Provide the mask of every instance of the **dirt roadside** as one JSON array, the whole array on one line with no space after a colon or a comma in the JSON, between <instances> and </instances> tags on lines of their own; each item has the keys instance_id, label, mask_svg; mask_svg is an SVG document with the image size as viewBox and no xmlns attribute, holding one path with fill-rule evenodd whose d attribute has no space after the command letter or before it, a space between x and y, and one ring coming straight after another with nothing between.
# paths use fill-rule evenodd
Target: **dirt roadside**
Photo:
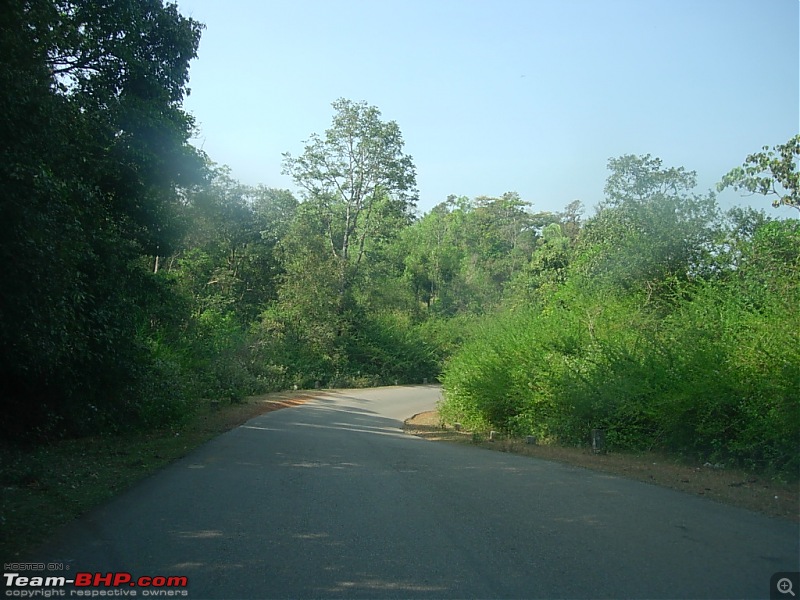
<instances>
[{"instance_id":1,"label":"dirt roadside","mask_svg":"<svg viewBox=\"0 0 800 600\"><path fill-rule=\"evenodd\" d=\"M419 414L405 421L404 430L408 433L429 440L474 445L490 450L506 452L566 463L575 466L605 472L710 498L716 501L757 511L772 516L800 522L800 485L775 482L763 476L738 470L723 469L699 465L682 464L673 458L656 453L626 454L611 453L595 454L588 449L526 444L523 440L501 439L494 441L474 441L472 433L454 430L450 425L443 428L438 413L432 411Z\"/></svg>"}]
</instances>

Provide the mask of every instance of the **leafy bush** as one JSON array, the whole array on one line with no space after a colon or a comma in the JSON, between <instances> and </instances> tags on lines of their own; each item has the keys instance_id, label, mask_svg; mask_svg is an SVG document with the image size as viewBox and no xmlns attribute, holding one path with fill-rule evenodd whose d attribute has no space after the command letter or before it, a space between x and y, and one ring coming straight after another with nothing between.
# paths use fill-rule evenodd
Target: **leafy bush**
<instances>
[{"instance_id":1,"label":"leafy bush","mask_svg":"<svg viewBox=\"0 0 800 600\"><path fill-rule=\"evenodd\" d=\"M445 399L440 409L444 418L477 429L498 428L519 435L531 434L559 439L563 443L586 443L591 427L605 428L609 448L636 450L656 448L679 453L695 459L710 459L795 475L799 467L797 449L800 445L800 363L791 349L800 347L800 287L797 276L778 269L765 273L763 269L750 270L746 264L716 280L684 284L671 307L650 304L646 295L620 292L576 280L560 288L540 310L508 311L486 321L477 335L449 360L443 376ZM765 286L781 293L760 293ZM754 276L761 282L751 294ZM772 231L768 238L774 247L775 240Z\"/></svg>"},{"instance_id":2,"label":"leafy bush","mask_svg":"<svg viewBox=\"0 0 800 600\"><path fill-rule=\"evenodd\" d=\"M520 420L524 407L528 408L527 419L532 428L531 417L537 406L534 385L539 377L538 370L541 365L541 349L537 344L531 325L537 316L524 311L520 311L489 318L476 328L473 337L447 362L442 379L445 390L445 399L439 408L444 419L453 422L459 422L474 429L486 429L492 426L505 430L519 429L522 424Z\"/></svg>"},{"instance_id":3,"label":"leafy bush","mask_svg":"<svg viewBox=\"0 0 800 600\"><path fill-rule=\"evenodd\" d=\"M192 375L185 366L185 359L180 352L164 344L154 343L145 376L140 379L140 383L132 390L131 403L136 413L137 426L146 429L154 429L169 426L174 426L184 422L192 413L194 408L192 401L194 389Z\"/></svg>"}]
</instances>

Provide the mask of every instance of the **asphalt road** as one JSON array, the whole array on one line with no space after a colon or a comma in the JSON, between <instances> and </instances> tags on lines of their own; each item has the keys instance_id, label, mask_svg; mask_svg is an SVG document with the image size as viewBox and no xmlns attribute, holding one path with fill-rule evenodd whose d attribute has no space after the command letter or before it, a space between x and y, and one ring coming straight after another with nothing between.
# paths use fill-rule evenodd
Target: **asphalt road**
<instances>
[{"instance_id":1,"label":"asphalt road","mask_svg":"<svg viewBox=\"0 0 800 600\"><path fill-rule=\"evenodd\" d=\"M126 572L139 576L187 576L190 598L768 598L770 577L774 572L799 570L798 525L677 492L565 465L471 447L424 441L401 433L402 419L433 407L440 391L434 385L325 392L309 404L265 414L205 445L73 525L34 558L43 562L65 562L72 572ZM138 591L141 598L144 588L123 588L111 591Z\"/></svg>"}]
</instances>

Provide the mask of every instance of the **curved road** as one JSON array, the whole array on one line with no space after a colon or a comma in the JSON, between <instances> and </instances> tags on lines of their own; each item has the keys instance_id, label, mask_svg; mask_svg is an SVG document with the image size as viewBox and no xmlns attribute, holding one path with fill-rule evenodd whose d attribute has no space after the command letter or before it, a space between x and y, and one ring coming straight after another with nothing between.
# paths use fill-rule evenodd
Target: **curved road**
<instances>
[{"instance_id":1,"label":"curved road","mask_svg":"<svg viewBox=\"0 0 800 600\"><path fill-rule=\"evenodd\" d=\"M42 561L66 561L73 572L127 572L139 576L187 576L188 598L769 598L769 579L774 572L799 570L798 525L681 493L578 468L466 446L432 443L401 433L403 419L433 407L440 394L436 385L322 392L309 404L265 414L219 437L73 525L35 558Z\"/></svg>"}]
</instances>

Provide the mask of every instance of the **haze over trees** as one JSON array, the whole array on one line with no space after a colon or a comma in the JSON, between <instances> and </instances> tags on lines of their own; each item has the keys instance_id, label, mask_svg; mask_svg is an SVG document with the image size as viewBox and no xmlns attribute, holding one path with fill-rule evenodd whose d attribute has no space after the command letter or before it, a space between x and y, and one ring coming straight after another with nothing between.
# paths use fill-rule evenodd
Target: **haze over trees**
<instances>
[{"instance_id":1,"label":"haze over trees","mask_svg":"<svg viewBox=\"0 0 800 600\"><path fill-rule=\"evenodd\" d=\"M423 216L416 213L416 170L397 123L383 120L379 108L347 99L334 100L331 127L322 134L311 133L300 156L284 155L284 167L302 193L242 184L189 143L195 124L182 109L190 62L195 56L203 26L157 0L119 1L102 10L88 0L36 1L15 4L0 16L0 91L5 109L0 119L1 230L0 365L3 438L30 441L178 425L206 400L237 400L249 394L277 389L416 383L441 377L446 395L440 412L449 420L572 444L585 442L591 427L605 427L609 446L622 449L652 448L796 474L800 439L800 228L797 220L777 220L752 208L721 211L712 192L696 190L696 173L649 155L611 157L604 201L589 215L577 200L558 213L544 212L512 190L497 197L448 197ZM798 139L783 144L754 154L725 176L719 185L773 197L776 203L797 207Z\"/></svg>"}]
</instances>

